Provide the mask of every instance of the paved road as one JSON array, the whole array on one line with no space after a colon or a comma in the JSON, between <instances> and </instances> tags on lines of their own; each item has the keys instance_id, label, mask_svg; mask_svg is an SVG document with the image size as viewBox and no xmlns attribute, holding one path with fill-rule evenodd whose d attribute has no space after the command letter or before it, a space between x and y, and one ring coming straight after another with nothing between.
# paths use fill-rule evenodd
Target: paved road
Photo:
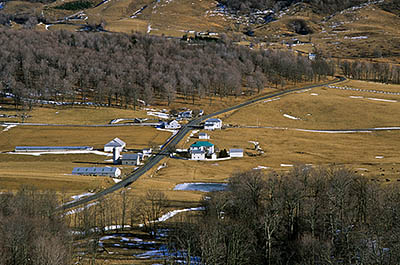
<instances>
[{"instance_id":1,"label":"paved road","mask_svg":"<svg viewBox=\"0 0 400 265\"><path fill-rule=\"evenodd\" d=\"M83 198L77 201L61 206L59 210L65 210L73 208L78 206L83 205L91 201L96 200L103 196L118 190L131 184L135 181L141 176L162 160L164 157L169 155L170 151L175 149L176 144L180 142L187 133L191 130L193 126L198 126L203 121L209 118L234 110L247 106L251 104L271 98L279 96L293 92L302 90L307 89L319 87L323 85L328 85L343 81L346 79L342 77L334 81L329 82L322 84L312 85L294 89L287 90L271 94L255 99L242 103L238 105L221 110L211 114L200 117L191 121L180 129L178 133L167 142L159 153L151 157L144 166L140 168L129 176L124 179L118 183L106 189L91 196Z\"/></svg>"}]
</instances>

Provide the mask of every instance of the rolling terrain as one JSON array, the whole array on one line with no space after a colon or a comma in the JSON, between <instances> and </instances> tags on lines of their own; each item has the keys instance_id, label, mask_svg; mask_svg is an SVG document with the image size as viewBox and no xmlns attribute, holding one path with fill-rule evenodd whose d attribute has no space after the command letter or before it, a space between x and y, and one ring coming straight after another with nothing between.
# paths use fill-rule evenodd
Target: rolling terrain
<instances>
[{"instance_id":1,"label":"rolling terrain","mask_svg":"<svg viewBox=\"0 0 400 265\"><path fill-rule=\"evenodd\" d=\"M43 30L65 29L70 30L95 30L126 33L137 32L180 38L184 36L193 37L197 34L212 39L220 38L226 41L226 37L241 44L267 48L284 49L290 49L302 53L317 53L336 58L362 58L377 61L388 61L398 63L400 51L400 30L399 6L395 1L387 0L370 1L341 10L329 12L320 10L313 4L300 2L278 10L251 10L245 13L229 9L213 0L201 0L197 1L189 0L110 0L88 2L90 7L80 9L79 5L72 10L62 9L64 2L56 1L48 4L32 3L13 1L8 2L1 12L15 14L37 14L44 18L45 23L38 23L37 28ZM21 27L14 22L12 27ZM73 3L81 1L67 1Z\"/></svg>"}]
</instances>

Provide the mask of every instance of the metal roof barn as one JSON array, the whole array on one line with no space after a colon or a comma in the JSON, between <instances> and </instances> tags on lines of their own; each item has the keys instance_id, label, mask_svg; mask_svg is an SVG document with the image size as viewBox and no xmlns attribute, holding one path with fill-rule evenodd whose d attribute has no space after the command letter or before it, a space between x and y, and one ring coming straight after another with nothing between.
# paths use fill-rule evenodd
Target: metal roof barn
<instances>
[{"instance_id":1,"label":"metal roof barn","mask_svg":"<svg viewBox=\"0 0 400 265\"><path fill-rule=\"evenodd\" d=\"M120 176L121 172L122 171L118 168L114 167L75 167L72 172L73 175L83 175L102 176L116 177Z\"/></svg>"},{"instance_id":2,"label":"metal roof barn","mask_svg":"<svg viewBox=\"0 0 400 265\"><path fill-rule=\"evenodd\" d=\"M15 152L37 152L50 151L48 152L55 151L89 151L93 150L93 147L85 146L16 146L15 148Z\"/></svg>"}]
</instances>

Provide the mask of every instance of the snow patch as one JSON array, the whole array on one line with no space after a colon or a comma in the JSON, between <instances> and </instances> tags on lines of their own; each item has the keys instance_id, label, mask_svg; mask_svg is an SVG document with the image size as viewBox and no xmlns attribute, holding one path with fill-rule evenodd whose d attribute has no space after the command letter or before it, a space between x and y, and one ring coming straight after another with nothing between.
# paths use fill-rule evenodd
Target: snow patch
<instances>
[{"instance_id":1,"label":"snow patch","mask_svg":"<svg viewBox=\"0 0 400 265\"><path fill-rule=\"evenodd\" d=\"M293 165L291 164L280 164L281 167L293 167Z\"/></svg>"},{"instance_id":2,"label":"snow patch","mask_svg":"<svg viewBox=\"0 0 400 265\"><path fill-rule=\"evenodd\" d=\"M177 210L172 211L165 214L156 220L150 222L153 222L151 223L163 222L171 218L177 214L179 213L191 211L202 211L206 209L203 207L196 207L194 208L189 208L185 209ZM139 224L139 227L143 227L145 225L143 224Z\"/></svg>"},{"instance_id":3,"label":"snow patch","mask_svg":"<svg viewBox=\"0 0 400 265\"><path fill-rule=\"evenodd\" d=\"M374 98L368 98L366 99L377 101L389 102L394 103L399 101L396 100L390 100L386 99Z\"/></svg>"},{"instance_id":4,"label":"snow patch","mask_svg":"<svg viewBox=\"0 0 400 265\"><path fill-rule=\"evenodd\" d=\"M258 166L252 169L255 170L260 170L264 169L268 169L271 167L265 166Z\"/></svg>"},{"instance_id":5,"label":"snow patch","mask_svg":"<svg viewBox=\"0 0 400 265\"><path fill-rule=\"evenodd\" d=\"M376 159L383 159L385 157L383 156L375 156Z\"/></svg>"},{"instance_id":6,"label":"snow patch","mask_svg":"<svg viewBox=\"0 0 400 265\"><path fill-rule=\"evenodd\" d=\"M301 119L287 114L283 114L284 117L295 120L301 120Z\"/></svg>"},{"instance_id":7,"label":"snow patch","mask_svg":"<svg viewBox=\"0 0 400 265\"><path fill-rule=\"evenodd\" d=\"M12 128L18 126L14 124L11 125L3 125L5 128L1 131L5 132Z\"/></svg>"}]
</instances>

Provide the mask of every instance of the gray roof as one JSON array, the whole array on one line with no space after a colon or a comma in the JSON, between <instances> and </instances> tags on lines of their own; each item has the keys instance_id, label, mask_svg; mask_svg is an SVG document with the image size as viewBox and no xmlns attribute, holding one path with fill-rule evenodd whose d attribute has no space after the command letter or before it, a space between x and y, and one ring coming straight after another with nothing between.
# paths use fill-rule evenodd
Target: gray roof
<instances>
[{"instance_id":1,"label":"gray roof","mask_svg":"<svg viewBox=\"0 0 400 265\"><path fill-rule=\"evenodd\" d=\"M230 153L243 153L243 149L230 149Z\"/></svg>"},{"instance_id":2,"label":"gray roof","mask_svg":"<svg viewBox=\"0 0 400 265\"><path fill-rule=\"evenodd\" d=\"M217 118L209 118L211 119L207 119L206 122L213 122L211 123L216 122L221 122L223 121Z\"/></svg>"},{"instance_id":3,"label":"gray roof","mask_svg":"<svg viewBox=\"0 0 400 265\"><path fill-rule=\"evenodd\" d=\"M205 151L201 150L192 150L191 153L194 154L205 154Z\"/></svg>"},{"instance_id":4,"label":"gray roof","mask_svg":"<svg viewBox=\"0 0 400 265\"><path fill-rule=\"evenodd\" d=\"M83 173L87 174L94 173L114 173L116 172L118 168L114 167L75 167L72 172L72 174L77 173Z\"/></svg>"},{"instance_id":5,"label":"gray roof","mask_svg":"<svg viewBox=\"0 0 400 265\"><path fill-rule=\"evenodd\" d=\"M139 154L126 154L122 155L122 160L137 160L139 156L139 158L140 158Z\"/></svg>"},{"instance_id":6,"label":"gray roof","mask_svg":"<svg viewBox=\"0 0 400 265\"><path fill-rule=\"evenodd\" d=\"M199 133L199 136L206 136L208 134L206 133L203 132Z\"/></svg>"},{"instance_id":7,"label":"gray roof","mask_svg":"<svg viewBox=\"0 0 400 265\"><path fill-rule=\"evenodd\" d=\"M93 148L94 147L84 146L16 146L15 149L15 151L51 151L70 150L92 150Z\"/></svg>"}]
</instances>

